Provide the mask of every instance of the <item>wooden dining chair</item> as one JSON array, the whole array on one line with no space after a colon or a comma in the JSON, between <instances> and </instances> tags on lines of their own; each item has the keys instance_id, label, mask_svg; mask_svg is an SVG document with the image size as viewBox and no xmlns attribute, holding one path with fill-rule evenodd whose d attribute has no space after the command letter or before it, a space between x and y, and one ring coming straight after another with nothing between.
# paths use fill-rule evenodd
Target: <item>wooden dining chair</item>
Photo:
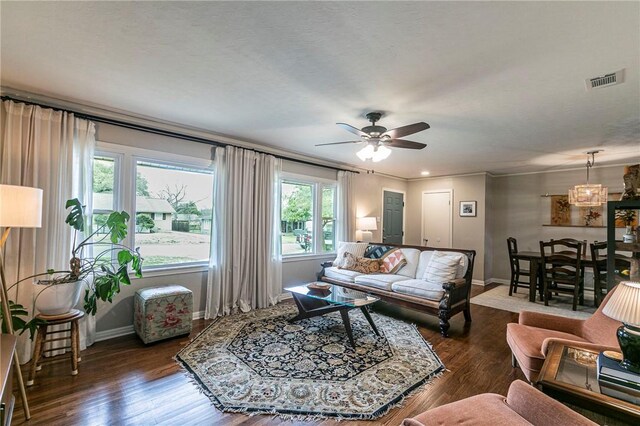
<instances>
[{"instance_id":1,"label":"wooden dining chair","mask_svg":"<svg viewBox=\"0 0 640 426\"><path fill-rule=\"evenodd\" d=\"M593 265L594 275L594 298L595 306L598 307L607 293L607 242L595 242L590 244L590 248ZM630 270L631 264L631 259L626 256L619 254L615 254L615 269L621 271L625 270Z\"/></svg>"},{"instance_id":2,"label":"wooden dining chair","mask_svg":"<svg viewBox=\"0 0 640 426\"><path fill-rule=\"evenodd\" d=\"M558 293L567 293L573 296L572 310L577 310L577 304L584 301L584 270L583 261L586 250L586 242L572 239L560 239L546 242L540 240L540 245L543 285L543 294L545 305L547 307L551 291Z\"/></svg>"},{"instance_id":3,"label":"wooden dining chair","mask_svg":"<svg viewBox=\"0 0 640 426\"><path fill-rule=\"evenodd\" d=\"M509 296L517 292L518 287L530 288L530 279L522 282L521 276L530 277L532 273L527 269L522 269L520 266L520 260L516 258L518 251L517 240L510 236L507 241L511 272L510 286L509 291Z\"/></svg>"},{"instance_id":4,"label":"wooden dining chair","mask_svg":"<svg viewBox=\"0 0 640 426\"><path fill-rule=\"evenodd\" d=\"M564 241L570 242L576 244L582 244L581 248L582 256L582 266L580 272L581 281L580 282L581 289L580 290L579 304L584 306L584 290L585 268L586 264L585 263L586 256L588 243L587 240L579 240L571 238L565 238ZM572 250L564 250L564 253L572 254ZM551 248L551 252L554 253L556 247L552 246ZM554 293L558 296L558 291ZM554 241L554 239L550 239L550 241ZM559 252L562 253L563 249Z\"/></svg>"}]
</instances>

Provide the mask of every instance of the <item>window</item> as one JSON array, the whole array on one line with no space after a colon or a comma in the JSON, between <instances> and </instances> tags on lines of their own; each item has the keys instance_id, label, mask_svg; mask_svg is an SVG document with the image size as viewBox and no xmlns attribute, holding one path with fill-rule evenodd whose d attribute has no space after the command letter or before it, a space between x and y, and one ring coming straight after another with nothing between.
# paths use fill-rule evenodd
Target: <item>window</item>
<instances>
[{"instance_id":1,"label":"window","mask_svg":"<svg viewBox=\"0 0 640 426\"><path fill-rule=\"evenodd\" d=\"M212 212L213 171L209 160L99 142L93 162L93 209L92 224L94 231L104 224L111 212L123 210L131 215L126 245L139 248L144 260L144 269L170 269L174 267L201 266L209 262L210 250L210 239ZM107 234L98 234L97 239L104 237L104 246L94 248L94 256L111 248Z\"/></svg>"},{"instance_id":2,"label":"window","mask_svg":"<svg viewBox=\"0 0 640 426\"><path fill-rule=\"evenodd\" d=\"M116 172L118 165L118 158L104 155L95 155L93 162L93 213L91 218L92 232L99 230L98 234L94 237L97 244L93 248L93 255L97 258L101 258L105 261L110 260L106 257L111 245L105 230L103 233L100 228L105 225L110 214L116 210L116 183Z\"/></svg>"},{"instance_id":3,"label":"window","mask_svg":"<svg viewBox=\"0 0 640 426\"><path fill-rule=\"evenodd\" d=\"M212 217L212 196L213 176L211 170L184 167L170 164L144 160L137 160L136 164L135 229L135 246L140 248L146 267L176 265L207 261L210 254L210 237Z\"/></svg>"},{"instance_id":4,"label":"window","mask_svg":"<svg viewBox=\"0 0 640 426\"><path fill-rule=\"evenodd\" d=\"M281 243L283 256L326 253L333 252L335 248L336 204L336 192L335 183L327 183L319 181L312 182L294 179L282 179L281 184Z\"/></svg>"}]
</instances>

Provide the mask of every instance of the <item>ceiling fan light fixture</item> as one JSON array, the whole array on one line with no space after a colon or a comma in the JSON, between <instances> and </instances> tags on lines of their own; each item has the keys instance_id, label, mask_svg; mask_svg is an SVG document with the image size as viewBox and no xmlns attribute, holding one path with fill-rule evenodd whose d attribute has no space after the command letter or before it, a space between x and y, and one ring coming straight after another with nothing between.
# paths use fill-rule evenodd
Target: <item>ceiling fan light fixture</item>
<instances>
[{"instance_id":1,"label":"ceiling fan light fixture","mask_svg":"<svg viewBox=\"0 0 640 426\"><path fill-rule=\"evenodd\" d=\"M382 145L375 148L371 159L372 159L373 162L378 162L388 158L392 151L390 149L383 145Z\"/></svg>"},{"instance_id":2,"label":"ceiling fan light fixture","mask_svg":"<svg viewBox=\"0 0 640 426\"><path fill-rule=\"evenodd\" d=\"M367 145L355 154L363 161L365 161L372 158L373 156L374 151L374 147L372 145L368 144Z\"/></svg>"}]
</instances>

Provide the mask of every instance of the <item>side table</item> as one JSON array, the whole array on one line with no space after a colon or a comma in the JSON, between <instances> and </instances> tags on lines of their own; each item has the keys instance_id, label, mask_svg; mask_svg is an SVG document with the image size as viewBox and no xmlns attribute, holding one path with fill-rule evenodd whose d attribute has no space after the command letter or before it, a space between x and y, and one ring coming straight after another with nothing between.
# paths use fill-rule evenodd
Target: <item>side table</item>
<instances>
[{"instance_id":1,"label":"side table","mask_svg":"<svg viewBox=\"0 0 640 426\"><path fill-rule=\"evenodd\" d=\"M561 401L604 416L621 421L625 424L640 424L640 406L601 393L597 378L597 368L596 363L598 352L582 348L577 345L568 345L552 342L538 379L537 386L546 394Z\"/></svg>"}]
</instances>

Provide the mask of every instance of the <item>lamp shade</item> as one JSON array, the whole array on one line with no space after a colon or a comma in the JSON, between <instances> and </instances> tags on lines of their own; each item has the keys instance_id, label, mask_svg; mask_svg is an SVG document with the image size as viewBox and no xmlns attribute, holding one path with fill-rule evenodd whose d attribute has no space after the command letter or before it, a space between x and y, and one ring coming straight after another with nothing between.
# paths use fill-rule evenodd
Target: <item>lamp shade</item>
<instances>
[{"instance_id":1,"label":"lamp shade","mask_svg":"<svg viewBox=\"0 0 640 426\"><path fill-rule=\"evenodd\" d=\"M377 222L375 217L363 217L357 219L357 228L358 230L369 231L377 230Z\"/></svg>"},{"instance_id":2,"label":"lamp shade","mask_svg":"<svg viewBox=\"0 0 640 426\"><path fill-rule=\"evenodd\" d=\"M42 199L43 193L42 189L22 186L6 185L0 185L0 227L33 228L37 228L41 227L42 221Z\"/></svg>"},{"instance_id":3,"label":"lamp shade","mask_svg":"<svg viewBox=\"0 0 640 426\"><path fill-rule=\"evenodd\" d=\"M615 320L631 325L636 326L640 325L640 282L622 281L619 284L603 310L603 314Z\"/></svg>"}]
</instances>

